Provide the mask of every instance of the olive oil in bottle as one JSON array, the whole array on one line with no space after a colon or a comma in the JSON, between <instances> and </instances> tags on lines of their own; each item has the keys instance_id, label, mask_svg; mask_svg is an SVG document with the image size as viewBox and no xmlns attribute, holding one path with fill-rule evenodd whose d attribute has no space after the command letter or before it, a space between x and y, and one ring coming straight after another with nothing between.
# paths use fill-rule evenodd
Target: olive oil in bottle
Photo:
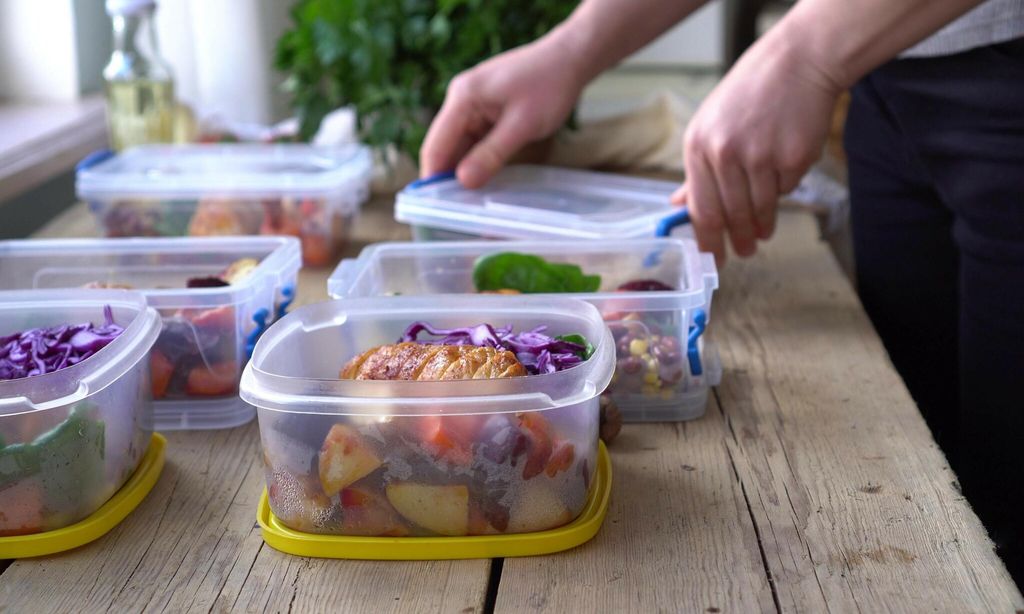
<instances>
[{"instance_id":1,"label":"olive oil in bottle","mask_svg":"<svg viewBox=\"0 0 1024 614\"><path fill-rule=\"evenodd\" d=\"M108 123L112 148L118 151L138 144L172 142L174 134L174 87L170 69L158 52L154 20L156 0L106 0L107 13L112 17L115 48L110 61L104 70L108 111Z\"/></svg>"}]
</instances>

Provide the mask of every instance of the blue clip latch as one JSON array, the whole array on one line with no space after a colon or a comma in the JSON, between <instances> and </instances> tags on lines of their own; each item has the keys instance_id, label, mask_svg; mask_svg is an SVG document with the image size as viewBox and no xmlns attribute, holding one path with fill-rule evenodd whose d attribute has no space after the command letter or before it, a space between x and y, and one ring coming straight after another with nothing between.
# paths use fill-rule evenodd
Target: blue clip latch
<instances>
[{"instance_id":1,"label":"blue clip latch","mask_svg":"<svg viewBox=\"0 0 1024 614\"><path fill-rule=\"evenodd\" d=\"M699 308L694 311L693 325L689 327L687 346L687 355L691 373L694 376L699 376L703 374L703 369L701 361L698 343L699 338L705 330L707 318L705 311Z\"/></svg>"},{"instance_id":2,"label":"blue clip latch","mask_svg":"<svg viewBox=\"0 0 1024 614\"><path fill-rule=\"evenodd\" d=\"M269 316L269 311L265 308L260 308L253 313L252 319L256 324L256 328L247 336L245 347L247 357L251 358L253 352L256 344L262 334L267 330L268 326L267 320Z\"/></svg>"},{"instance_id":3,"label":"blue clip latch","mask_svg":"<svg viewBox=\"0 0 1024 614\"><path fill-rule=\"evenodd\" d=\"M456 175L454 170L450 170L437 173L414 181L409 184L405 189L415 189L427 186L432 184L454 179Z\"/></svg>"},{"instance_id":4,"label":"blue clip latch","mask_svg":"<svg viewBox=\"0 0 1024 614\"><path fill-rule=\"evenodd\" d=\"M280 291L283 299L277 306L275 313L274 322L286 315L288 309L294 300L295 292L294 287L290 286L286 286Z\"/></svg>"}]
</instances>

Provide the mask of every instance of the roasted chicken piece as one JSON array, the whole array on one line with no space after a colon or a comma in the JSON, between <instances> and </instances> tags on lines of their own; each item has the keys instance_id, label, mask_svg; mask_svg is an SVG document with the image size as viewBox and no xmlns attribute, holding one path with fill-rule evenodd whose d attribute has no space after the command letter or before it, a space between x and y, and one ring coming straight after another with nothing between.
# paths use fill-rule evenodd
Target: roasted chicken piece
<instances>
[{"instance_id":1,"label":"roasted chicken piece","mask_svg":"<svg viewBox=\"0 0 1024 614\"><path fill-rule=\"evenodd\" d=\"M487 347L479 347L468 345L433 345L410 342L403 342L373 348L350 360L341 370L339 379L380 380L450 380L507 378L527 375L526 371L513 352Z\"/></svg>"}]
</instances>

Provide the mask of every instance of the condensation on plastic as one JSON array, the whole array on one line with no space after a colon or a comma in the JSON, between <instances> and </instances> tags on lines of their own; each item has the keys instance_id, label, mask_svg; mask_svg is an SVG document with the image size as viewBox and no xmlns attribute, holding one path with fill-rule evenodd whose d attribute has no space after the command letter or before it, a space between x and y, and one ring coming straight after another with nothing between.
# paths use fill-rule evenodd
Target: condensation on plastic
<instances>
[{"instance_id":1,"label":"condensation on plastic","mask_svg":"<svg viewBox=\"0 0 1024 614\"><path fill-rule=\"evenodd\" d=\"M472 276L474 263L480 256L506 251L533 254L550 261L577 264L587 273L601 275L602 285L598 292L571 295L595 306L610 324L626 329L634 337L648 341L652 340L652 324L667 329L671 327L680 346L685 346L689 329L699 309L710 317L713 292L718 288L718 276L713 257L699 252L696 243L689 239L647 238L615 241L540 241L389 243L367 246L357 258L342 261L328 280L328 293L334 298L466 294L475 294ZM721 367L714 347L700 339L699 347L703 371L700 375L687 374L679 384L656 395L622 391L613 386L612 393L626 421L664 421L693 419L704 414L709 387L719 384ZM671 291L637 292L616 292L618 285L636 279L656 279L676 289ZM551 295L530 295L541 305L552 299Z\"/></svg>"},{"instance_id":2,"label":"condensation on plastic","mask_svg":"<svg viewBox=\"0 0 1024 614\"><path fill-rule=\"evenodd\" d=\"M167 326L173 322L186 323L179 315L184 310L208 310L232 306L236 329L233 333L234 355L240 370L248 356L246 345L249 337L260 332L259 313L267 314L263 325L271 323L275 313L293 297L301 262L299 243L294 237L262 237L74 239L0 241L0 289L78 288L94 282L126 284L140 291L150 306L158 310ZM191 397L159 400L154 403L155 425L159 431L228 428L247 423L255 417L255 410L232 393L218 398ZM252 273L236 284L213 288L185 288L187 278L216 275L231 263L243 258L254 258L261 262Z\"/></svg>"}]
</instances>

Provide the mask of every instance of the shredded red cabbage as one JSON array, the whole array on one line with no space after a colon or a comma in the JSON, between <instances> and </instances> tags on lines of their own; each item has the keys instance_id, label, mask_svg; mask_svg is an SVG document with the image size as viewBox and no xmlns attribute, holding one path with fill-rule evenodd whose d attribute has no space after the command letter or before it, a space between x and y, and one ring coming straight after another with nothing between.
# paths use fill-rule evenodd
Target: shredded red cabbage
<instances>
[{"instance_id":1,"label":"shredded red cabbage","mask_svg":"<svg viewBox=\"0 0 1024 614\"><path fill-rule=\"evenodd\" d=\"M0 380L11 380L51 373L80 362L93 355L120 335L125 330L114 322L110 305L104 307L104 324L100 326L89 323L72 325L64 324L46 328L37 328L0 337Z\"/></svg>"},{"instance_id":2,"label":"shredded red cabbage","mask_svg":"<svg viewBox=\"0 0 1024 614\"><path fill-rule=\"evenodd\" d=\"M544 334L547 326L541 326L526 332L514 333L511 325L498 329L489 324L485 323L470 327L447 329L436 328L425 322L417 321L408 327L400 341L437 345L472 345L480 347L492 347L514 352L529 374L533 375L551 373L567 369L582 363L587 348L583 345ZM439 338L423 340L417 338L422 331Z\"/></svg>"}]
</instances>

